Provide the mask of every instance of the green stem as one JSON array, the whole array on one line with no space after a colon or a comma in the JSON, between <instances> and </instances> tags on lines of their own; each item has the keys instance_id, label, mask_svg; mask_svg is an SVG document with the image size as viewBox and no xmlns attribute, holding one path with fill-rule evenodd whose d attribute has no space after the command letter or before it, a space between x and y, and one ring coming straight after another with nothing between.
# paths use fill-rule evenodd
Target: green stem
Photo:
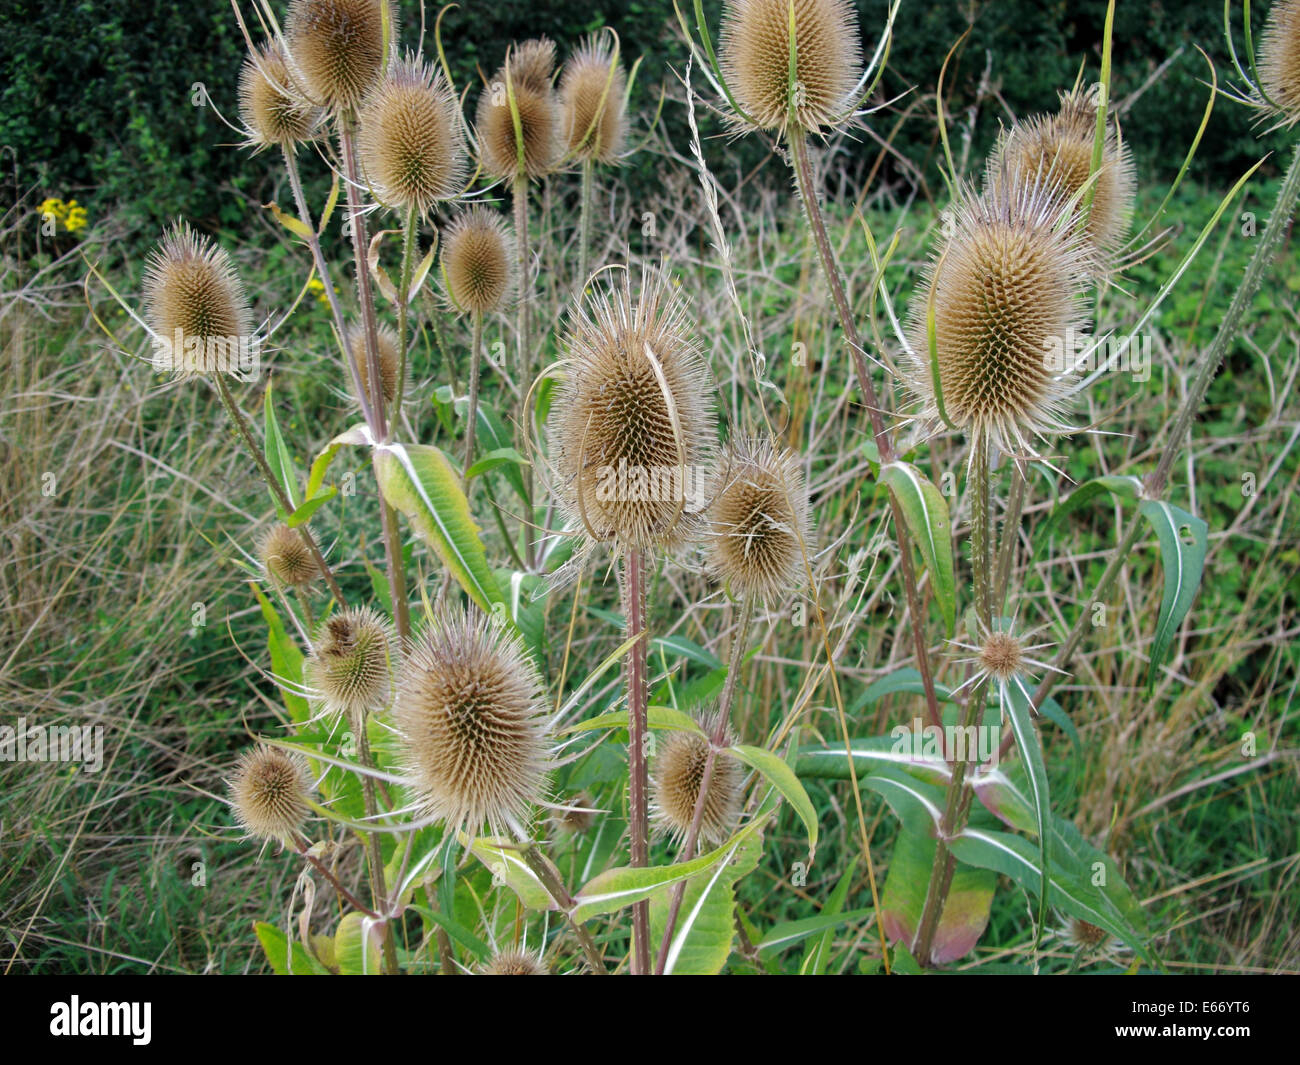
<instances>
[{"instance_id":1,"label":"green stem","mask_svg":"<svg viewBox=\"0 0 1300 1065\"><path fill-rule=\"evenodd\" d=\"M551 897L565 914L594 975L606 975L607 971L603 956L588 929L573 918L572 912L576 904L555 867L535 843L530 842L523 848L522 855L525 862L538 878Z\"/></svg>"},{"instance_id":2,"label":"green stem","mask_svg":"<svg viewBox=\"0 0 1300 1065\"><path fill-rule=\"evenodd\" d=\"M468 400L468 417L465 446L465 455L464 466L466 480L474 456L476 433L482 351L483 320L481 311L473 311L472 316L472 340Z\"/></svg>"},{"instance_id":3,"label":"green stem","mask_svg":"<svg viewBox=\"0 0 1300 1065\"><path fill-rule=\"evenodd\" d=\"M391 418L395 421L400 421L403 397L407 376L409 343L408 330L410 297L410 288L414 267L414 256L417 240L418 220L416 208L412 205L408 210L403 229L403 252L400 276L398 314L399 366L395 392L392 405Z\"/></svg>"}]
</instances>

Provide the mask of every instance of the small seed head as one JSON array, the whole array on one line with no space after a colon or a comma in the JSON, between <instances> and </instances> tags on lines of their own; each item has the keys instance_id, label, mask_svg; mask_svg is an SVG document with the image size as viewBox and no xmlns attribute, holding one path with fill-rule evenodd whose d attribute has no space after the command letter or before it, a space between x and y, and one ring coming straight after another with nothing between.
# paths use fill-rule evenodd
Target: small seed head
<instances>
[{"instance_id":1,"label":"small seed head","mask_svg":"<svg viewBox=\"0 0 1300 1065\"><path fill-rule=\"evenodd\" d=\"M291 0L285 25L290 64L299 83L311 99L335 115L352 112L380 79L398 29L396 6L388 0ZM385 38L385 7L388 33Z\"/></svg>"},{"instance_id":2,"label":"small seed head","mask_svg":"<svg viewBox=\"0 0 1300 1065\"><path fill-rule=\"evenodd\" d=\"M400 364L397 332L384 325L380 325L377 330L377 347L379 358L381 388L385 404L393 403L398 391ZM364 330L357 326L349 326L347 330L347 343L350 352L357 365L362 387L366 390L366 396L370 395L370 365L366 350Z\"/></svg>"},{"instance_id":3,"label":"small seed head","mask_svg":"<svg viewBox=\"0 0 1300 1065\"><path fill-rule=\"evenodd\" d=\"M442 252L442 263L448 290L447 295L454 307L469 313L486 314L502 309L511 287L513 278L514 243L510 228L499 214L479 204L461 214L446 228Z\"/></svg>"},{"instance_id":4,"label":"small seed head","mask_svg":"<svg viewBox=\"0 0 1300 1065\"><path fill-rule=\"evenodd\" d=\"M994 631L983 640L978 657L980 668L999 681L1008 682L1015 676L1025 674L1027 663L1023 643L1009 632Z\"/></svg>"},{"instance_id":5,"label":"small seed head","mask_svg":"<svg viewBox=\"0 0 1300 1065\"><path fill-rule=\"evenodd\" d=\"M245 60L239 80L240 112L251 143L259 148L272 147L290 148L295 144L312 139L321 111L308 102L294 86L283 48L278 42L271 42L259 48Z\"/></svg>"},{"instance_id":6,"label":"small seed head","mask_svg":"<svg viewBox=\"0 0 1300 1065\"><path fill-rule=\"evenodd\" d=\"M292 841L300 832L309 814L308 799L312 789L312 781L306 762L300 755L263 744L244 752L227 782L229 799L236 821L249 837L281 842Z\"/></svg>"},{"instance_id":7,"label":"small seed head","mask_svg":"<svg viewBox=\"0 0 1300 1065\"><path fill-rule=\"evenodd\" d=\"M504 64L485 88L479 100L476 123L483 169L490 177L511 181L521 175L531 179L539 178L554 170L563 149L561 138L561 118L558 100L551 83L555 61L555 44L545 37L511 46ZM519 121L518 137L510 99L513 94Z\"/></svg>"},{"instance_id":8,"label":"small seed head","mask_svg":"<svg viewBox=\"0 0 1300 1065\"><path fill-rule=\"evenodd\" d=\"M582 46L565 64L560 84L565 140L569 150L575 157L608 165L617 162L623 150L627 131L625 107L626 75L605 37L592 36L583 42Z\"/></svg>"},{"instance_id":9,"label":"small seed head","mask_svg":"<svg viewBox=\"0 0 1300 1065\"><path fill-rule=\"evenodd\" d=\"M303 587L319 577L320 571L315 558L304 542L301 532L281 523L275 523L264 535L259 545L258 553L264 569L270 578L284 586Z\"/></svg>"},{"instance_id":10,"label":"small seed head","mask_svg":"<svg viewBox=\"0 0 1300 1065\"><path fill-rule=\"evenodd\" d=\"M318 632L312 653L304 663L304 679L331 716L346 715L353 728L363 727L365 713L382 710L391 700L397 643L390 622L385 616L369 607L361 606L346 609L326 619Z\"/></svg>"},{"instance_id":11,"label":"small seed head","mask_svg":"<svg viewBox=\"0 0 1300 1065\"><path fill-rule=\"evenodd\" d=\"M480 975L551 975L540 955L524 950L505 950L494 955L490 961L480 968Z\"/></svg>"},{"instance_id":12,"label":"small seed head","mask_svg":"<svg viewBox=\"0 0 1300 1065\"><path fill-rule=\"evenodd\" d=\"M674 730L662 734L651 770L651 814L658 828L679 840L686 836L692 823L702 784L710 743L706 736L683 730ZM719 846L729 838L739 818L744 771L741 764L723 750L715 755L713 771L703 808L699 838L706 846ZM705 733L711 736L717 721L706 716L699 722ZM726 735L722 747L730 746L734 740Z\"/></svg>"}]
</instances>

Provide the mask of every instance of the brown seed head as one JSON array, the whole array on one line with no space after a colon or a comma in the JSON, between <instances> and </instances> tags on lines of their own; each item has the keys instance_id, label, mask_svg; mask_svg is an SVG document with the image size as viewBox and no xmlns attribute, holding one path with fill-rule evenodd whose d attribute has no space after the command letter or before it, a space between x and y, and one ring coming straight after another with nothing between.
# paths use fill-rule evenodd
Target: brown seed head
<instances>
[{"instance_id":1,"label":"brown seed head","mask_svg":"<svg viewBox=\"0 0 1300 1065\"><path fill-rule=\"evenodd\" d=\"M935 422L940 417L930 362L926 320L928 303L933 305L937 359L944 406L949 420L972 436L984 436L1005 451L1031 449L1030 436L1069 431L1059 420L1076 358L1085 340L1082 298L1088 275L1086 251L1078 232L1043 186L1012 188L1000 184L980 198L965 194L949 217L950 232L920 291L912 300L912 344L915 361L909 384L924 404L923 417Z\"/></svg>"},{"instance_id":2,"label":"brown seed head","mask_svg":"<svg viewBox=\"0 0 1300 1065\"><path fill-rule=\"evenodd\" d=\"M146 315L157 345L167 343L166 356L161 349L155 353L155 365L184 373L209 373L238 369L239 342L251 340L252 318L241 283L226 251L207 238L196 235L185 222L178 222L164 234L164 239L148 260L144 280ZM178 332L183 344L175 344Z\"/></svg>"},{"instance_id":3,"label":"brown seed head","mask_svg":"<svg viewBox=\"0 0 1300 1065\"><path fill-rule=\"evenodd\" d=\"M400 365L397 332L385 325L379 325L377 332L377 340L380 370L380 382L385 404L392 403L397 394ZM360 326L347 326L347 340L348 348L357 365L362 386L370 397L370 367L366 349L364 331Z\"/></svg>"},{"instance_id":4,"label":"brown seed head","mask_svg":"<svg viewBox=\"0 0 1300 1065\"><path fill-rule=\"evenodd\" d=\"M1024 674L1027 666L1024 648L1022 642L1012 634L995 630L983 640L978 656L980 668L999 681L1004 682L1010 681L1014 676Z\"/></svg>"},{"instance_id":5,"label":"brown seed head","mask_svg":"<svg viewBox=\"0 0 1300 1065\"><path fill-rule=\"evenodd\" d=\"M551 83L555 60L555 43L543 38L511 46L504 64L485 88L479 99L476 124L483 170L492 178L512 181L520 174L533 180L553 171L562 150L560 108ZM519 137L515 127L515 110L519 120ZM516 109L511 108L511 95Z\"/></svg>"},{"instance_id":6,"label":"brown seed head","mask_svg":"<svg viewBox=\"0 0 1300 1065\"><path fill-rule=\"evenodd\" d=\"M291 148L296 143L310 140L320 117L320 110L305 100L295 88L283 49L278 42L271 42L259 48L245 60L239 80L240 113L252 144L260 148L277 147Z\"/></svg>"},{"instance_id":7,"label":"brown seed head","mask_svg":"<svg viewBox=\"0 0 1300 1065\"><path fill-rule=\"evenodd\" d=\"M550 975L549 971L539 955L526 950L506 950L498 953L487 963L480 968L480 975Z\"/></svg>"},{"instance_id":8,"label":"brown seed head","mask_svg":"<svg viewBox=\"0 0 1300 1065\"><path fill-rule=\"evenodd\" d=\"M682 730L660 733L657 753L651 768L651 813L658 828L679 840L686 836L692 823L703 779L710 743L706 736ZM744 770L742 765L723 750L715 755L713 772L704 802L699 837L706 846L719 846L729 838L739 818ZM711 736L717 721L705 716L699 723L705 732ZM725 735L722 747L730 746L734 739Z\"/></svg>"},{"instance_id":9,"label":"brown seed head","mask_svg":"<svg viewBox=\"0 0 1300 1065\"><path fill-rule=\"evenodd\" d=\"M558 481L556 491L570 516L597 542L613 540L625 547L670 549L681 545L699 529L704 480L717 436L709 368L687 323L686 306L661 272L647 272L635 300L626 273L620 286L595 295L571 317L566 344L571 363L552 409L551 450Z\"/></svg>"},{"instance_id":10,"label":"brown seed head","mask_svg":"<svg viewBox=\"0 0 1300 1065\"><path fill-rule=\"evenodd\" d=\"M314 556L307 547L299 530L292 529L282 523L276 523L270 527L260 541L258 553L267 575L280 584L295 587L304 586L320 576L320 571Z\"/></svg>"},{"instance_id":11,"label":"brown seed head","mask_svg":"<svg viewBox=\"0 0 1300 1065\"><path fill-rule=\"evenodd\" d=\"M306 762L300 755L263 744L242 754L231 777L227 781L229 800L237 822L249 837L278 841L291 841L298 835L310 812L307 802L313 786Z\"/></svg>"},{"instance_id":12,"label":"brown seed head","mask_svg":"<svg viewBox=\"0 0 1300 1065\"><path fill-rule=\"evenodd\" d=\"M479 204L461 214L446 228L442 250L442 263L451 304L464 312L486 314L501 309L512 284L513 277L514 245L510 228L499 214Z\"/></svg>"},{"instance_id":13,"label":"brown seed head","mask_svg":"<svg viewBox=\"0 0 1300 1065\"><path fill-rule=\"evenodd\" d=\"M861 67L858 22L851 0L793 0L796 58L796 74L793 98L790 89L790 0L730 0L724 5L720 62L729 90L756 128L785 132L791 125L810 132L842 123L851 107Z\"/></svg>"},{"instance_id":14,"label":"brown seed head","mask_svg":"<svg viewBox=\"0 0 1300 1065\"><path fill-rule=\"evenodd\" d=\"M378 198L387 205L405 210L413 207L424 215L435 202L450 200L463 191L468 163L458 100L443 74L410 58L393 66L366 98L360 109L358 145L362 167Z\"/></svg>"},{"instance_id":15,"label":"brown seed head","mask_svg":"<svg viewBox=\"0 0 1300 1065\"><path fill-rule=\"evenodd\" d=\"M1276 0L1270 7L1266 23L1260 37L1258 60L1258 71L1265 109L1280 116L1282 125L1290 127L1300 118L1300 0Z\"/></svg>"},{"instance_id":16,"label":"brown seed head","mask_svg":"<svg viewBox=\"0 0 1300 1065\"><path fill-rule=\"evenodd\" d=\"M735 596L775 601L799 587L804 579L804 552L814 549L807 494L798 456L791 450L777 447L770 438L738 437L729 442L720 461L723 483L709 510L709 543L711 567L716 579L730 586Z\"/></svg>"},{"instance_id":17,"label":"brown seed head","mask_svg":"<svg viewBox=\"0 0 1300 1065\"><path fill-rule=\"evenodd\" d=\"M627 127L624 100L626 89L626 76L606 37L592 35L564 65L560 86L565 140L569 151L577 158L607 164L616 163L625 145Z\"/></svg>"},{"instance_id":18,"label":"brown seed head","mask_svg":"<svg viewBox=\"0 0 1300 1065\"><path fill-rule=\"evenodd\" d=\"M398 30L396 6L388 0L291 0L285 24L290 63L298 82L310 98L336 115L352 111L379 80ZM384 8L388 11L388 37L384 33Z\"/></svg>"},{"instance_id":19,"label":"brown seed head","mask_svg":"<svg viewBox=\"0 0 1300 1065\"><path fill-rule=\"evenodd\" d=\"M332 716L346 715L353 728L362 726L365 713L383 709L391 700L397 647L391 624L385 616L369 607L361 606L346 609L326 619L318 632L312 653L304 663L304 680Z\"/></svg>"},{"instance_id":20,"label":"brown seed head","mask_svg":"<svg viewBox=\"0 0 1300 1065\"><path fill-rule=\"evenodd\" d=\"M1070 917L1067 922L1065 939L1074 947L1086 951L1096 951L1106 946L1112 939L1111 934L1099 927L1076 917Z\"/></svg>"},{"instance_id":21,"label":"brown seed head","mask_svg":"<svg viewBox=\"0 0 1300 1065\"><path fill-rule=\"evenodd\" d=\"M409 785L417 804L430 816L477 833L485 823L495 831L524 832L530 806L542 797L549 760L542 681L520 642L477 611L471 614L460 608L441 612L410 648L400 681L394 716L400 734Z\"/></svg>"}]
</instances>

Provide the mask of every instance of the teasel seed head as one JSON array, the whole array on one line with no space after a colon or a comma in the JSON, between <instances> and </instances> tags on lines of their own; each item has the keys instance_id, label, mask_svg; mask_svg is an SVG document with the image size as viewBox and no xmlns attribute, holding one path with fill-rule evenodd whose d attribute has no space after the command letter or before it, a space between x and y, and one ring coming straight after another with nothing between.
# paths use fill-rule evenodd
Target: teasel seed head
<instances>
[{"instance_id":1,"label":"teasel seed head","mask_svg":"<svg viewBox=\"0 0 1300 1065\"><path fill-rule=\"evenodd\" d=\"M481 160L484 171L493 178L512 181L519 176L536 179L550 173L557 164L562 150L560 108L551 83L555 65L555 44L545 37L511 46L505 62L485 88L479 99L476 121ZM513 94L520 126L518 139L510 99Z\"/></svg>"},{"instance_id":2,"label":"teasel seed head","mask_svg":"<svg viewBox=\"0 0 1300 1065\"><path fill-rule=\"evenodd\" d=\"M399 664L397 641L389 619L368 606L346 608L322 621L310 656L304 662L304 681L331 717L346 716L353 729L363 727L366 713L382 710L390 702L394 689L394 676Z\"/></svg>"},{"instance_id":3,"label":"teasel seed head","mask_svg":"<svg viewBox=\"0 0 1300 1065\"><path fill-rule=\"evenodd\" d=\"M981 670L998 681L1004 683L1010 682L1012 678L1026 673L1029 665L1023 642L1010 632L995 630L987 634L982 641L978 654L978 665Z\"/></svg>"},{"instance_id":4,"label":"teasel seed head","mask_svg":"<svg viewBox=\"0 0 1300 1065\"><path fill-rule=\"evenodd\" d=\"M441 71L436 71L411 57L392 66L362 103L359 113L358 144L362 168L377 197L388 206L404 210L414 208L423 215L437 202L453 199L463 191L468 161L458 99Z\"/></svg>"},{"instance_id":5,"label":"teasel seed head","mask_svg":"<svg viewBox=\"0 0 1300 1065\"><path fill-rule=\"evenodd\" d=\"M226 781L230 803L236 820L247 836L279 842L293 842L300 833L309 813L308 800L313 784L305 759L297 753L262 744L243 752L233 773Z\"/></svg>"},{"instance_id":6,"label":"teasel seed head","mask_svg":"<svg viewBox=\"0 0 1300 1065\"><path fill-rule=\"evenodd\" d=\"M292 587L303 587L319 577L320 571L315 557L306 545L300 532L282 523L275 523L265 534L259 544L258 554L266 573L280 585Z\"/></svg>"},{"instance_id":7,"label":"teasel seed head","mask_svg":"<svg viewBox=\"0 0 1300 1065\"><path fill-rule=\"evenodd\" d=\"M1276 0L1270 7L1266 23L1260 37L1257 67L1265 110L1280 116L1280 125L1288 127L1300 119L1300 0Z\"/></svg>"},{"instance_id":8,"label":"teasel seed head","mask_svg":"<svg viewBox=\"0 0 1300 1065\"><path fill-rule=\"evenodd\" d=\"M745 599L776 600L801 586L805 577L804 556L814 548L807 492L798 455L766 437L734 437L724 449L719 465L723 480L709 510L709 552L711 569L716 579L729 586L733 594Z\"/></svg>"},{"instance_id":9,"label":"teasel seed head","mask_svg":"<svg viewBox=\"0 0 1300 1065\"><path fill-rule=\"evenodd\" d=\"M516 949L499 951L485 964L480 969L481 975L551 975L540 955L524 950Z\"/></svg>"},{"instance_id":10,"label":"teasel seed head","mask_svg":"<svg viewBox=\"0 0 1300 1065\"><path fill-rule=\"evenodd\" d=\"M627 125L625 109L626 75L607 39L591 35L564 65L559 89L563 112L564 132L568 150L574 157L610 165L618 162L626 141Z\"/></svg>"},{"instance_id":11,"label":"teasel seed head","mask_svg":"<svg viewBox=\"0 0 1300 1065\"><path fill-rule=\"evenodd\" d=\"M234 370L229 346L251 338L252 318L241 281L227 252L208 238L197 235L184 221L175 223L148 260L143 282L147 321L157 343L166 342L170 355L165 368L184 373L209 373ZM178 335L184 343L176 345Z\"/></svg>"},{"instance_id":12,"label":"teasel seed head","mask_svg":"<svg viewBox=\"0 0 1300 1065\"><path fill-rule=\"evenodd\" d=\"M307 96L335 116L352 112L380 79L398 32L397 8L390 0L291 0L285 25L290 65ZM387 12L388 34L385 38L385 8Z\"/></svg>"},{"instance_id":13,"label":"teasel seed head","mask_svg":"<svg viewBox=\"0 0 1300 1065\"><path fill-rule=\"evenodd\" d=\"M543 684L520 641L480 612L454 608L442 610L407 650L394 711L409 788L416 804L426 815L477 834L486 823L496 833L525 834L530 807L542 798L550 762Z\"/></svg>"},{"instance_id":14,"label":"teasel seed head","mask_svg":"<svg viewBox=\"0 0 1300 1065\"><path fill-rule=\"evenodd\" d=\"M1082 299L1090 274L1087 247L1068 213L1041 183L1029 186L996 185L981 198L964 192L952 209L946 238L911 306L913 366L908 382L923 404L922 416L935 423L941 418L930 358L927 315L932 306L941 397L948 421L972 437L980 436L1007 453L1033 454L1031 437L1071 431L1060 420L1074 372L1073 363L1086 341Z\"/></svg>"},{"instance_id":15,"label":"teasel seed head","mask_svg":"<svg viewBox=\"0 0 1300 1065\"><path fill-rule=\"evenodd\" d=\"M279 147L289 150L298 143L310 140L320 119L320 109L312 105L295 89L282 46L277 42L270 42L260 47L246 59L241 71L239 84L240 114L249 135L249 142L258 148Z\"/></svg>"},{"instance_id":16,"label":"teasel seed head","mask_svg":"<svg viewBox=\"0 0 1300 1065\"><path fill-rule=\"evenodd\" d=\"M377 330L377 347L379 358L381 388L385 405L393 402L398 392L400 361L397 332L385 325L380 325ZM370 397L370 367L366 349L364 330L359 326L353 325L346 328L346 340L351 357L355 360L363 388Z\"/></svg>"},{"instance_id":17,"label":"teasel seed head","mask_svg":"<svg viewBox=\"0 0 1300 1065\"><path fill-rule=\"evenodd\" d=\"M790 0L730 0L724 5L720 52L721 67L729 90L749 121L737 115L737 122L783 133L793 126L812 133L844 122L853 104L861 65L858 22L852 0L793 0L796 61L794 97L790 90Z\"/></svg>"},{"instance_id":18,"label":"teasel seed head","mask_svg":"<svg viewBox=\"0 0 1300 1065\"><path fill-rule=\"evenodd\" d=\"M445 229L441 254L448 298L452 306L463 312L485 314L500 310L504 305L513 282L514 242L510 227L498 213L480 204L461 213Z\"/></svg>"},{"instance_id":19,"label":"teasel seed head","mask_svg":"<svg viewBox=\"0 0 1300 1065\"><path fill-rule=\"evenodd\" d=\"M716 414L712 402L713 387L708 365L688 324L685 302L660 271L647 270L635 298L628 277L588 299L571 317L566 343L569 366L552 408L550 438L556 477L555 491L569 516L596 542L615 541L624 548L672 550L699 532L703 472L711 462L716 442Z\"/></svg>"},{"instance_id":20,"label":"teasel seed head","mask_svg":"<svg viewBox=\"0 0 1300 1065\"><path fill-rule=\"evenodd\" d=\"M1085 93L1062 93L1060 111L1015 124L1003 134L997 150L989 161L987 181L989 185L1003 182L1022 187L1042 186L1049 197L1071 209L1075 218L1080 217L1090 176L1097 118L1097 106ZM1108 122L1100 168L1092 187L1092 199L1086 226L1087 238L1099 266L1108 266L1124 241L1132 214L1135 191L1134 165L1127 145L1120 141L1115 124Z\"/></svg>"},{"instance_id":21,"label":"teasel seed head","mask_svg":"<svg viewBox=\"0 0 1300 1065\"><path fill-rule=\"evenodd\" d=\"M651 814L657 828L680 841L686 836L693 821L695 808L700 792L712 735L716 725L716 716L706 715L699 719L700 726L707 735L683 730L673 730L659 734L658 749L651 767ZM742 786L745 774L743 765L722 749L715 755L713 772L704 803L698 839L707 847L721 846L730 836L740 816ZM735 741L729 734L723 738L722 748L729 746Z\"/></svg>"}]
</instances>

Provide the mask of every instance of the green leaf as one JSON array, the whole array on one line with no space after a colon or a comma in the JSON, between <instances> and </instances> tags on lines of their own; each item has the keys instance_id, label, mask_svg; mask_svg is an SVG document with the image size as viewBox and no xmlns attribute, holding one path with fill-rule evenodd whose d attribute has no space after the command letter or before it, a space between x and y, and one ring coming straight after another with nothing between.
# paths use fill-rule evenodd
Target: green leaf
<instances>
[{"instance_id":1,"label":"green leaf","mask_svg":"<svg viewBox=\"0 0 1300 1065\"><path fill-rule=\"evenodd\" d=\"M314 460L310 469L306 493L309 500L318 495L323 485L325 473L339 450L345 445L359 445L371 443L371 439L368 429L363 425L356 425L332 439Z\"/></svg>"},{"instance_id":2,"label":"green leaf","mask_svg":"<svg viewBox=\"0 0 1300 1065\"><path fill-rule=\"evenodd\" d=\"M1053 532L1059 529L1068 515L1077 511L1101 494L1109 494L1131 502L1136 500L1141 489L1140 478L1125 476L1102 476L1088 481L1074 490L1068 497L1056 506L1046 521L1042 522L1034 532L1034 539L1037 545L1045 542Z\"/></svg>"},{"instance_id":3,"label":"green leaf","mask_svg":"<svg viewBox=\"0 0 1300 1065\"><path fill-rule=\"evenodd\" d=\"M254 931L268 961L276 975L325 975L329 972L318 962L297 942L291 943L280 929L266 922L259 922L254 925Z\"/></svg>"},{"instance_id":4,"label":"green leaf","mask_svg":"<svg viewBox=\"0 0 1300 1065\"><path fill-rule=\"evenodd\" d=\"M354 911L343 915L334 938L335 959L341 975L378 975L382 959L382 934L380 922Z\"/></svg>"},{"instance_id":5,"label":"green leaf","mask_svg":"<svg viewBox=\"0 0 1300 1065\"><path fill-rule=\"evenodd\" d=\"M268 630L268 646L273 673L278 682L281 697L292 721L297 725L303 725L311 716L310 708L306 699L294 692L301 686L304 656L287 632L283 622L275 608L258 587L254 584L252 589L257 599Z\"/></svg>"},{"instance_id":6,"label":"green leaf","mask_svg":"<svg viewBox=\"0 0 1300 1065\"><path fill-rule=\"evenodd\" d=\"M519 851L501 841L488 838L477 838L470 846L470 850L492 873L495 882L510 887L525 908L540 911L553 910L558 907L536 874L530 869Z\"/></svg>"},{"instance_id":7,"label":"green leaf","mask_svg":"<svg viewBox=\"0 0 1300 1065\"><path fill-rule=\"evenodd\" d=\"M377 475L385 500L408 518L416 532L439 556L468 595L486 612L491 613L494 603L505 603L491 568L457 473L443 452L430 445L404 445L395 443L378 446L375 453Z\"/></svg>"},{"instance_id":8,"label":"green leaf","mask_svg":"<svg viewBox=\"0 0 1300 1065\"><path fill-rule=\"evenodd\" d=\"M823 933L823 939L809 948L809 953L803 961L800 971L810 975L823 973L827 937L833 938L833 930L843 924L849 924L864 920L871 916L872 910L868 908L846 912L824 912L820 915L795 921L777 923L756 946L760 954L777 954L787 947L818 933Z\"/></svg>"},{"instance_id":9,"label":"green leaf","mask_svg":"<svg viewBox=\"0 0 1300 1065\"><path fill-rule=\"evenodd\" d=\"M848 752L842 743L807 745L797 750L796 775L807 778L850 779L849 760L851 756L857 776L890 767L900 769L928 782L946 784L951 773L940 750L915 752L913 734L907 726L898 726L906 735L856 738L852 740Z\"/></svg>"},{"instance_id":10,"label":"green leaf","mask_svg":"<svg viewBox=\"0 0 1300 1065\"><path fill-rule=\"evenodd\" d=\"M1046 925L1048 892L1046 882L1051 860L1050 799L1049 784L1041 747L1032 719L1033 710L1032 697L1018 677L1013 677L1010 683L1001 686L1002 704L1010 721L1028 776L1030 795L1035 816L1040 852L1039 858L1043 881L1039 896L1039 905L1035 951Z\"/></svg>"},{"instance_id":11,"label":"green leaf","mask_svg":"<svg viewBox=\"0 0 1300 1065\"><path fill-rule=\"evenodd\" d=\"M671 707L659 706L648 706L647 711L647 723L649 728L660 730L676 730L692 732L703 735L704 733L698 722L689 714ZM628 729L629 719L627 711L617 711L601 715L575 724L566 728L564 732L577 732L617 728Z\"/></svg>"},{"instance_id":12,"label":"green leaf","mask_svg":"<svg viewBox=\"0 0 1300 1065\"><path fill-rule=\"evenodd\" d=\"M297 487L297 476L292 459L283 439L274 410L272 394L272 383L269 379L264 396L264 412L265 428L264 451L266 460L276 480L282 487L292 510L296 510L298 506ZM287 520L290 515L284 511L273 491L272 500L282 520Z\"/></svg>"},{"instance_id":13,"label":"green leaf","mask_svg":"<svg viewBox=\"0 0 1300 1065\"><path fill-rule=\"evenodd\" d=\"M857 867L858 859L855 853L850 859L847 866L818 917L809 920L833 923L826 926L816 942L809 945L801 962L799 972L804 975L823 975L826 971L834 944L834 928L845 920L842 913ZM857 911L860 916L871 914L871 910Z\"/></svg>"},{"instance_id":14,"label":"green leaf","mask_svg":"<svg viewBox=\"0 0 1300 1065\"><path fill-rule=\"evenodd\" d=\"M307 499L287 518L286 523L290 528L296 528L306 523L319 508L338 494L338 487L333 486L318 495Z\"/></svg>"},{"instance_id":15,"label":"green leaf","mask_svg":"<svg viewBox=\"0 0 1300 1065\"><path fill-rule=\"evenodd\" d=\"M938 488L914 466L908 463L896 461L883 465L880 477L890 488L898 502L909 531L918 544L931 578L931 584L950 638L955 630L956 602L956 585L948 504Z\"/></svg>"},{"instance_id":16,"label":"green leaf","mask_svg":"<svg viewBox=\"0 0 1300 1065\"><path fill-rule=\"evenodd\" d=\"M471 480L489 471L507 464L513 464L517 467L529 465L527 461L514 447L506 447L494 449L484 454L470 466L466 473L466 480Z\"/></svg>"},{"instance_id":17,"label":"green leaf","mask_svg":"<svg viewBox=\"0 0 1300 1065\"><path fill-rule=\"evenodd\" d=\"M477 415L478 426L477 435L480 449L489 454L506 450L513 450L513 439L507 427L495 410L480 402ZM505 464L501 468L502 474L521 500L527 501L528 496L520 465Z\"/></svg>"},{"instance_id":18,"label":"green leaf","mask_svg":"<svg viewBox=\"0 0 1300 1065\"><path fill-rule=\"evenodd\" d=\"M1152 643L1147 681L1148 692L1153 688L1159 668L1166 656L1175 634L1186 616L1197 593L1202 578L1207 549L1208 526L1203 520L1163 501L1143 500L1138 508L1155 529L1161 550L1164 573L1164 591L1155 636ZM1185 543L1184 534L1191 541Z\"/></svg>"},{"instance_id":19,"label":"green leaf","mask_svg":"<svg viewBox=\"0 0 1300 1065\"><path fill-rule=\"evenodd\" d=\"M777 755L762 748L743 745L736 745L727 749L757 771L789 801L803 822L807 831L810 863L816 849L818 837L818 820L816 811L806 791L795 773L785 761Z\"/></svg>"}]
</instances>

